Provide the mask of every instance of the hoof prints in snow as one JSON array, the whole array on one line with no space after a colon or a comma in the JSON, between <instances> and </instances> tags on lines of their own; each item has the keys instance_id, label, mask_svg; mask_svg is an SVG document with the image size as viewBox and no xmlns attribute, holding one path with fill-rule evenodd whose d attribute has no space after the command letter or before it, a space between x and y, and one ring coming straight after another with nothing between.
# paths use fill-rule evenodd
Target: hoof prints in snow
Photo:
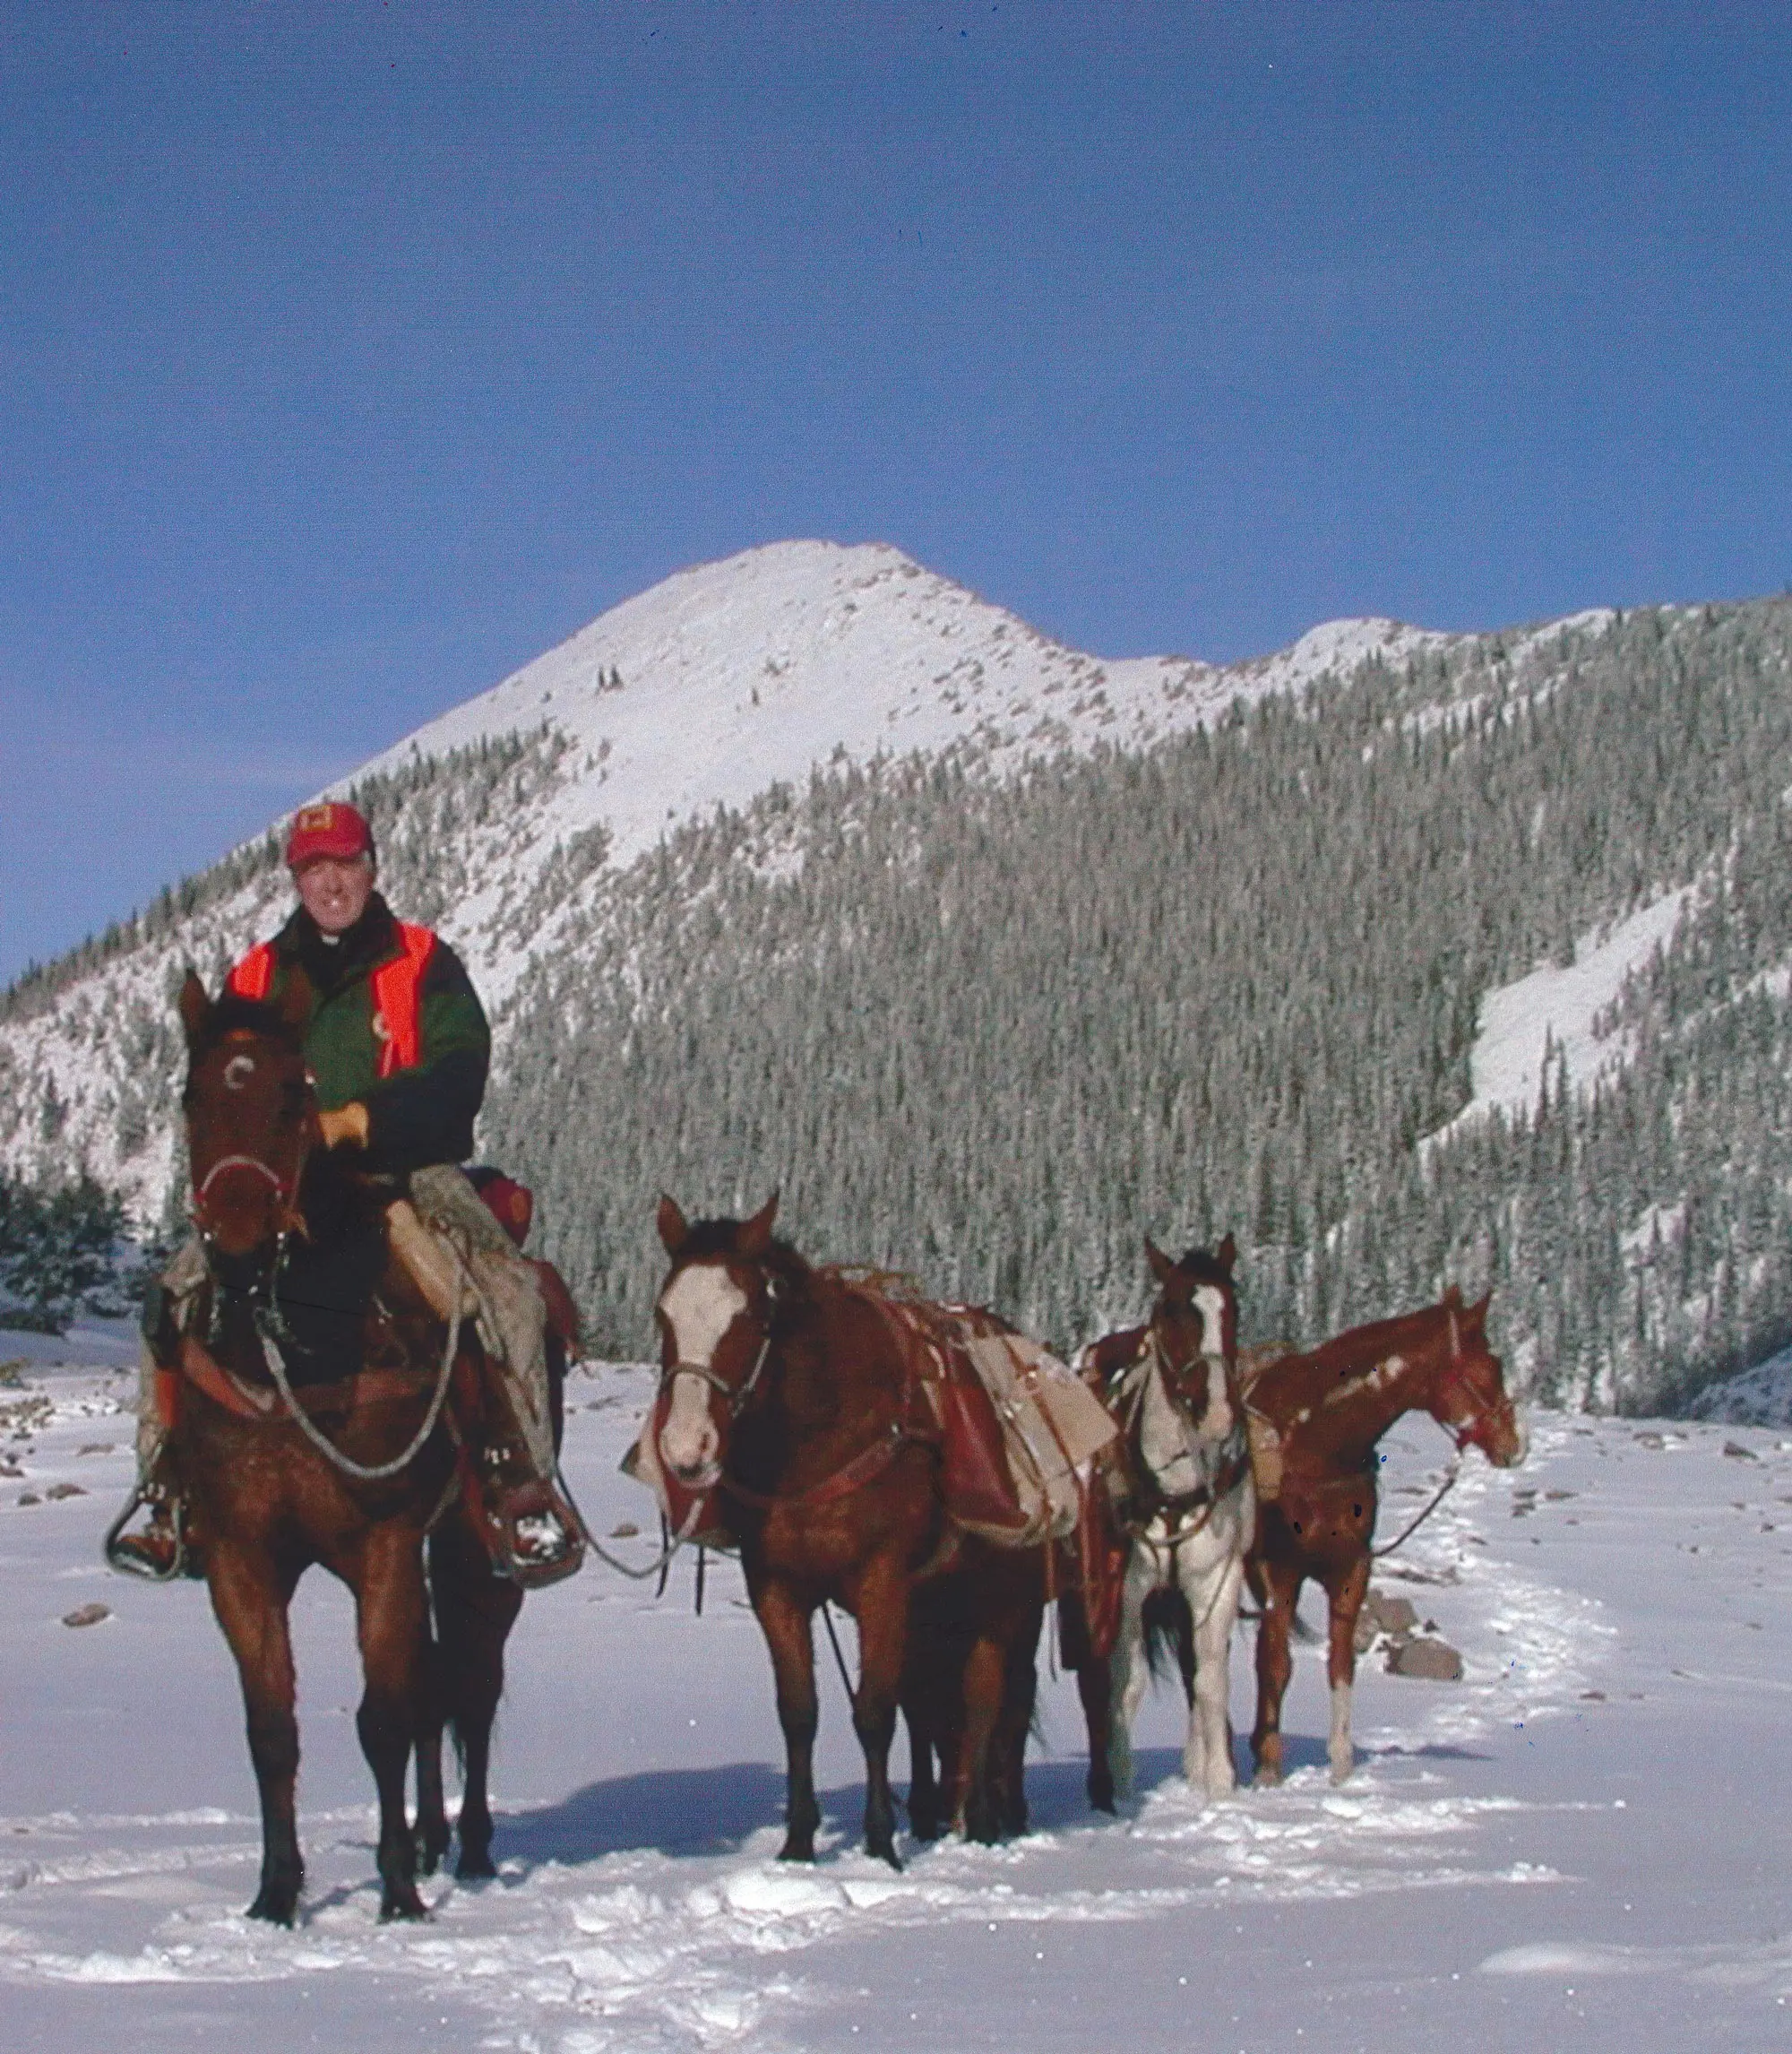
<instances>
[{"instance_id":1,"label":"hoof prints in snow","mask_svg":"<svg viewBox=\"0 0 1792 2054\"><path fill-rule=\"evenodd\" d=\"M1127 1922L1204 1903L1336 1898L1423 1886L1548 1882L1551 1872L1525 1866L1478 1868L1469 1857L1480 1814L1523 1807L1364 1787L1346 1797L1300 1774L1281 1790L1214 1805L1174 1783L1150 1794L1129 1821L1047 1831L1001 1850L952 1844L918 1851L900 1877L855 1852L832 1855L811 1870L776 1863L780 1832L768 1828L729 1856L676 1857L655 1850L607 1856L584 1864L506 1865L496 1886L426 1886L435 1917L426 1926L380 1928L362 1833L325 1840L312 1818L313 1875L298 1929L289 1935L250 1921L236 1908L258 1851L254 1840L39 1864L19 1887L38 1903L61 1891L131 1899L165 1912L153 1939L137 1953L50 1951L17 1925L0 1928L0 1980L98 1985L261 1982L329 1972L406 1978L425 1992L474 2003L508 2036L556 2029L552 2044L573 2054L625 2048L707 2048L763 2034L804 2002L803 1984L782 1962L837 1937L957 1922Z\"/></svg>"}]
</instances>

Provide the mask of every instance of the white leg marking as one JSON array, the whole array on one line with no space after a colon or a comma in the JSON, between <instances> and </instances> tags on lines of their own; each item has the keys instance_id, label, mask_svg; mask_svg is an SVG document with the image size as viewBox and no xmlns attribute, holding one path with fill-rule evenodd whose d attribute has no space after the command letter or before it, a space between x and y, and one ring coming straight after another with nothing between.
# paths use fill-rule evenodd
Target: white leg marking
<instances>
[{"instance_id":1,"label":"white leg marking","mask_svg":"<svg viewBox=\"0 0 1792 2054\"><path fill-rule=\"evenodd\" d=\"M1126 1572L1118 1631L1110 1661L1110 1727L1109 1765L1116 1798L1132 1795L1133 1772L1131 1734L1149 1678L1144 1644L1142 1613L1145 1599L1159 1580L1156 1551L1145 1543L1135 1541Z\"/></svg>"},{"instance_id":2,"label":"white leg marking","mask_svg":"<svg viewBox=\"0 0 1792 2054\"><path fill-rule=\"evenodd\" d=\"M1331 1721L1329 1751L1331 1781L1335 1784L1341 1783L1348 1778L1354 1767L1354 1748L1351 1733L1352 1686L1348 1681L1331 1686Z\"/></svg>"}]
</instances>

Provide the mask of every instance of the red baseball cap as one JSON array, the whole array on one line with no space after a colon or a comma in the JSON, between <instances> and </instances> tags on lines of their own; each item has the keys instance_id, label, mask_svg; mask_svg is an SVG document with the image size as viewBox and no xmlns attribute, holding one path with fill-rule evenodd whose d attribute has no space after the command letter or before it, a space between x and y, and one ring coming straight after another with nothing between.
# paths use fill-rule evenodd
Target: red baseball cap
<instances>
[{"instance_id":1,"label":"red baseball cap","mask_svg":"<svg viewBox=\"0 0 1792 2054\"><path fill-rule=\"evenodd\" d=\"M359 855L373 853L374 844L369 824L354 806L344 802L326 802L300 808L295 816L284 854L288 867L294 870L316 859L350 859Z\"/></svg>"}]
</instances>

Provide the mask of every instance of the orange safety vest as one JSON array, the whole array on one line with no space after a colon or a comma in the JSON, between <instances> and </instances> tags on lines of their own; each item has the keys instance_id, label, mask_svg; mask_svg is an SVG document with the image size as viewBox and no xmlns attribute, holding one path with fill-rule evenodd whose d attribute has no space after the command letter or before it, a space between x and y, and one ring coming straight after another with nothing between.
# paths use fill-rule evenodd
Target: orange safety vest
<instances>
[{"instance_id":1,"label":"orange safety vest","mask_svg":"<svg viewBox=\"0 0 1792 2054\"><path fill-rule=\"evenodd\" d=\"M401 954L375 969L370 980L374 1004L373 1030L382 1043L377 1074L383 1079L418 1063L421 1045L419 993L422 980L436 945L436 936L427 928L399 921ZM228 974L225 988L235 996L255 1001L264 1000L271 989L277 960L271 943L258 944Z\"/></svg>"}]
</instances>

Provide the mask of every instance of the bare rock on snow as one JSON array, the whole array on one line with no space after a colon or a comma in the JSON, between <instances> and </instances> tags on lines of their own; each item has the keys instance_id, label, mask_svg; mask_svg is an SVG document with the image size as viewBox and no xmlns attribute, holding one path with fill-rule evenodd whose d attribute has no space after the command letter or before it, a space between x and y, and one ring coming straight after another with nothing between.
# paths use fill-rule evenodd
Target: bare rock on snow
<instances>
[{"instance_id":1,"label":"bare rock on snow","mask_svg":"<svg viewBox=\"0 0 1792 2054\"><path fill-rule=\"evenodd\" d=\"M110 1608L103 1602L90 1601L63 1616L62 1623L68 1627L83 1627L99 1623L111 1616Z\"/></svg>"},{"instance_id":2,"label":"bare rock on snow","mask_svg":"<svg viewBox=\"0 0 1792 2054\"><path fill-rule=\"evenodd\" d=\"M1440 1638L1418 1637L1391 1647L1386 1663L1388 1673L1426 1679L1452 1681L1462 1679L1463 1664L1460 1652Z\"/></svg>"},{"instance_id":3,"label":"bare rock on snow","mask_svg":"<svg viewBox=\"0 0 1792 2054\"><path fill-rule=\"evenodd\" d=\"M1402 1596L1386 1594L1372 1587L1366 1594L1357 1618L1354 1637L1357 1653L1366 1652L1379 1635L1385 1634L1391 1640L1403 1640L1411 1635L1417 1627L1417 1613L1411 1601Z\"/></svg>"}]
</instances>

